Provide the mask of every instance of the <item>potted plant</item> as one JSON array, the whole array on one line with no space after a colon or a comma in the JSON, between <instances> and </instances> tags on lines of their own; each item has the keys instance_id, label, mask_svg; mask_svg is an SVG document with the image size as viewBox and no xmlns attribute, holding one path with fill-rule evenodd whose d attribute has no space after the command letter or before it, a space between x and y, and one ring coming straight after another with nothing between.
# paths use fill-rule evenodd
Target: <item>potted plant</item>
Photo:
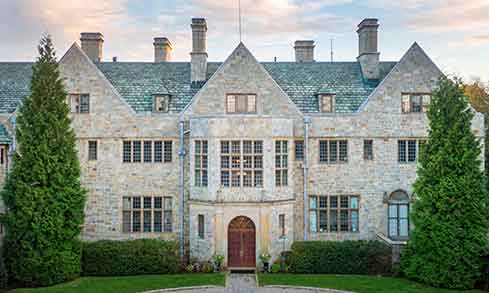
<instances>
[{"instance_id":1,"label":"potted plant","mask_svg":"<svg viewBox=\"0 0 489 293\"><path fill-rule=\"evenodd\" d=\"M266 253L262 253L259 258L263 265L263 272L268 272L269 268L269 262L271 258L270 254Z\"/></svg>"},{"instance_id":2,"label":"potted plant","mask_svg":"<svg viewBox=\"0 0 489 293\"><path fill-rule=\"evenodd\" d=\"M220 272L222 268L222 265L224 261L224 256L219 254L215 254L213 257L213 261L215 266L215 270L218 272Z\"/></svg>"}]
</instances>

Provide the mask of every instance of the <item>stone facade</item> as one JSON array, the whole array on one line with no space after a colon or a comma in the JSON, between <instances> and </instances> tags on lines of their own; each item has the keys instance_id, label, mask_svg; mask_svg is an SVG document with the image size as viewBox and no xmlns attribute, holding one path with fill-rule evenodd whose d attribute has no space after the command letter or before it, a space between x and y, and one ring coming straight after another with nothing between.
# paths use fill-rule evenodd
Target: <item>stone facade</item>
<instances>
[{"instance_id":1,"label":"stone facade","mask_svg":"<svg viewBox=\"0 0 489 293\"><path fill-rule=\"evenodd\" d=\"M191 258L207 260L217 253L228 257L228 225L235 217L244 216L252 220L256 230L255 258L266 252L277 258L281 251L289 249L294 240L302 240L305 234L312 240L375 239L378 234L387 235L387 198L395 190L404 190L412 198L412 185L416 177L416 163L398 163L398 139L426 138L428 123L425 113L401 113L401 93L431 93L441 73L421 48L415 43L370 94L358 109L349 113L304 113L264 67L255 58L242 42L179 113L136 112L127 101L85 52L75 43L60 61L60 68L68 93L90 93L90 113L71 114L72 124L77 137L83 184L89 191L85 212L86 216L83 236L85 240L142 238L181 239L182 227L186 251ZM307 220L304 233L304 205L303 198L306 161L308 162L306 186L308 195L357 195L359 199L359 228L357 232L312 233ZM263 142L263 187L222 187L221 182L220 142L228 140L255 140ZM159 196L172 197L171 232L157 233L123 233L123 200L124 196ZM127 140L153 141L158 140L172 141L172 161L164 163L123 163L123 142ZM324 164L319 161L319 141L323 139L343 139L348 141L348 161L342 164ZM225 98L228 93L256 94L256 114L227 114ZM198 139L208 142L208 185L203 187L195 185L195 143ZM277 187L275 183L275 144L277 140L288 141L288 185ZM191 81L202 81L206 72L205 31L194 32L201 45L194 48L191 65ZM295 160L294 141L306 138L307 161ZM363 143L366 138L373 141L373 160L367 161L363 159ZM482 115L476 114L473 123L473 130L478 138L484 137ZM88 141L98 141L98 160L88 160ZM11 133L13 113L0 115L1 121ZM198 218L201 214L204 220L204 235L199 235ZM279 215L284 215L285 229L283 236L279 223ZM306 120L310 120L308 134L304 133ZM183 189L184 214L181 213ZM196 61L194 52L203 58ZM5 176L0 171L0 181Z\"/></svg>"}]
</instances>

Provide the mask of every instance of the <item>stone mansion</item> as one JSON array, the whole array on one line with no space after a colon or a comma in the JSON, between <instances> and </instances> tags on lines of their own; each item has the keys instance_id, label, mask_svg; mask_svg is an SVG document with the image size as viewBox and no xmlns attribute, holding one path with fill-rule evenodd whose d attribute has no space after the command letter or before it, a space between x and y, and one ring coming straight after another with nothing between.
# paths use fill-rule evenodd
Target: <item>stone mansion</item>
<instances>
[{"instance_id":1,"label":"stone mansion","mask_svg":"<svg viewBox=\"0 0 489 293\"><path fill-rule=\"evenodd\" d=\"M74 43L59 61L61 74L65 80L73 127L76 133L83 184L89 191L85 211L86 218L82 237L86 240L154 238L179 240L186 255L205 261L216 254L225 255L227 267L245 268L256 267L260 253L269 253L275 258L296 240L382 239L395 244L408 240L410 228L408 214L412 200L418 154L427 138L428 121L425 113L441 72L418 44L414 43L397 63L380 61L377 19L364 19L358 26L358 57L352 62L321 62L314 59L314 40L301 40L294 43L295 62L259 62L243 43L238 44L223 63L208 62L206 33L208 29L206 19L194 18L191 23L192 49L189 62L171 62L172 43L164 37L154 39L154 62L102 62L104 36L100 33L82 33L80 44ZM16 112L23 98L28 95L32 63L0 62L0 181L4 182L12 152L16 149L14 132ZM484 136L482 115L475 114L472 131L480 138Z\"/></svg>"}]
</instances>

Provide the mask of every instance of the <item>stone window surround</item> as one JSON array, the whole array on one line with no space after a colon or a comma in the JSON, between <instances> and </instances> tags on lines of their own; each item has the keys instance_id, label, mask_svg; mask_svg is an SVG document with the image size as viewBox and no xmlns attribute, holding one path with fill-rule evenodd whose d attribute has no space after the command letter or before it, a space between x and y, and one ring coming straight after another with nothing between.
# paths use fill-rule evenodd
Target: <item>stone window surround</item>
<instances>
[{"instance_id":1,"label":"stone window surround","mask_svg":"<svg viewBox=\"0 0 489 293\"><path fill-rule=\"evenodd\" d=\"M300 161L304 160L304 140L294 140L294 157L296 161Z\"/></svg>"},{"instance_id":2,"label":"stone window surround","mask_svg":"<svg viewBox=\"0 0 489 293\"><path fill-rule=\"evenodd\" d=\"M151 140L139 139L129 140L122 140L122 163L171 163L173 160L173 140ZM149 149L147 146L147 142L151 142L151 154L147 153ZM151 157L151 161L149 161L149 157Z\"/></svg>"},{"instance_id":3,"label":"stone window surround","mask_svg":"<svg viewBox=\"0 0 489 293\"><path fill-rule=\"evenodd\" d=\"M207 140L195 140L194 143L194 186L201 187L209 186L208 185L208 142Z\"/></svg>"},{"instance_id":4,"label":"stone window surround","mask_svg":"<svg viewBox=\"0 0 489 293\"><path fill-rule=\"evenodd\" d=\"M88 143L88 160L91 161L96 161L98 158L98 144L97 140L89 140Z\"/></svg>"},{"instance_id":5,"label":"stone window surround","mask_svg":"<svg viewBox=\"0 0 489 293\"><path fill-rule=\"evenodd\" d=\"M426 113L428 108L431 103L432 93L424 92L405 92L401 93L401 113L403 114L422 113ZM420 99L419 108L420 106L419 111L413 111L413 97L419 97ZM409 99L407 104L404 103L406 103L405 98Z\"/></svg>"},{"instance_id":6,"label":"stone window surround","mask_svg":"<svg viewBox=\"0 0 489 293\"><path fill-rule=\"evenodd\" d=\"M320 109L319 109L321 113L334 113L335 111L335 104L336 94L330 93L319 93L318 96Z\"/></svg>"},{"instance_id":7,"label":"stone window surround","mask_svg":"<svg viewBox=\"0 0 489 293\"><path fill-rule=\"evenodd\" d=\"M84 114L86 114L90 113L90 95L87 93L72 93L68 94L68 103L70 110L71 113Z\"/></svg>"},{"instance_id":8,"label":"stone window surround","mask_svg":"<svg viewBox=\"0 0 489 293\"><path fill-rule=\"evenodd\" d=\"M264 153L262 140L220 140L220 186L227 188L263 188L264 162L263 157ZM249 147L252 148L248 151L245 151L245 143L249 143L250 143ZM249 166L245 158L245 157L251 158ZM249 174L245 172L251 172Z\"/></svg>"},{"instance_id":9,"label":"stone window surround","mask_svg":"<svg viewBox=\"0 0 489 293\"><path fill-rule=\"evenodd\" d=\"M397 149L398 153L398 158L397 160L399 164L416 164L419 158L420 152L420 150L423 144L427 142L427 138L398 138L397 143L398 145ZM414 154L411 152L412 148L410 149L410 145L412 146L413 141L415 143L415 147ZM404 155L402 155L401 148L404 148ZM404 143L405 147L401 147L402 143ZM410 159L410 155L412 157L414 155L414 159Z\"/></svg>"},{"instance_id":10,"label":"stone window surround","mask_svg":"<svg viewBox=\"0 0 489 293\"><path fill-rule=\"evenodd\" d=\"M153 112L158 113L168 113L169 111L169 107L171 99L171 96L167 94L157 94L153 95ZM165 107L162 109L161 110L161 105L163 101L165 103Z\"/></svg>"},{"instance_id":11,"label":"stone window surround","mask_svg":"<svg viewBox=\"0 0 489 293\"><path fill-rule=\"evenodd\" d=\"M174 217L173 209L174 207L173 202L174 200L172 196L148 195L144 195L138 196L122 196L122 220L121 224L122 228L122 233L127 234L131 234L172 233L173 231ZM150 231L145 231L145 213L150 212ZM139 214L139 231L134 231L134 213ZM159 212L159 229L162 231L155 231L156 224L155 221L155 214ZM125 215L129 214L129 219L128 226L129 230L126 229ZM134 198L139 198L139 207L134 207ZM151 205L149 208L145 205L149 197L151 200ZM127 199L130 206L128 207L124 205ZM157 199L159 202L159 207L156 206Z\"/></svg>"},{"instance_id":12,"label":"stone window surround","mask_svg":"<svg viewBox=\"0 0 489 293\"><path fill-rule=\"evenodd\" d=\"M275 140L275 187L283 187L288 185L288 149L289 151L288 144L288 140Z\"/></svg>"},{"instance_id":13,"label":"stone window surround","mask_svg":"<svg viewBox=\"0 0 489 293\"><path fill-rule=\"evenodd\" d=\"M257 112L257 94L255 93L227 93L226 96L225 103L226 113L229 114L256 114ZM238 111L238 103L237 103L239 98L244 99L245 99L244 105L246 106L246 111ZM230 103L230 96L234 96L235 100L234 101L234 111L231 111L229 101ZM254 98L254 102L250 110L250 105L249 96L253 96Z\"/></svg>"},{"instance_id":14,"label":"stone window surround","mask_svg":"<svg viewBox=\"0 0 489 293\"><path fill-rule=\"evenodd\" d=\"M335 233L347 234L349 233L354 234L358 234L360 231L360 206L361 196L358 194L333 194L329 195L309 195L308 198L309 209L308 228L311 233L318 234L330 233L337 234ZM341 212L346 210L348 211L348 230L342 230L341 221ZM326 231L320 231L320 211L326 211L326 227L327 227ZM331 212L332 210L336 211L336 231L331 231ZM352 212L356 212L356 231L352 231ZM316 222L316 231L313 231L311 224L312 217L311 216L312 212L314 212L316 216L315 220ZM341 201L342 197L348 197L348 208L341 207ZM336 197L337 199L335 208L331 208L331 197ZM320 207L320 198L326 198L326 207ZM311 207L311 198L316 198L315 202L316 204L315 208ZM351 198L356 198L356 208L352 207L352 203Z\"/></svg>"},{"instance_id":15,"label":"stone window surround","mask_svg":"<svg viewBox=\"0 0 489 293\"><path fill-rule=\"evenodd\" d=\"M348 140L339 138L323 138L318 140L318 160L319 164L347 164L349 159ZM336 156L335 161L331 160L331 151L330 153L332 143L336 144ZM342 146L346 152L346 154L342 154ZM326 148L323 147L323 144L325 144Z\"/></svg>"},{"instance_id":16,"label":"stone window surround","mask_svg":"<svg viewBox=\"0 0 489 293\"><path fill-rule=\"evenodd\" d=\"M363 157L365 161L373 161L374 159L374 151L373 153L374 145L374 140L372 139L366 139L364 140L363 141L363 150L364 152Z\"/></svg>"},{"instance_id":17,"label":"stone window surround","mask_svg":"<svg viewBox=\"0 0 489 293\"><path fill-rule=\"evenodd\" d=\"M405 241L409 239L410 229L410 221L409 217L410 205L414 198L414 193L410 197L407 192L401 189L397 189L388 195L386 191L384 194L384 198L383 200L384 204L387 204L387 232L388 238L393 240L400 241ZM407 217L402 219L407 220L407 228L408 236L401 236L391 235L389 225L389 220L394 219L400 220L400 217L391 217L391 212L390 207L393 205L397 205L397 216L399 216L399 212L400 210L399 205L407 206ZM400 224L398 220L397 225L397 233L399 231Z\"/></svg>"}]
</instances>

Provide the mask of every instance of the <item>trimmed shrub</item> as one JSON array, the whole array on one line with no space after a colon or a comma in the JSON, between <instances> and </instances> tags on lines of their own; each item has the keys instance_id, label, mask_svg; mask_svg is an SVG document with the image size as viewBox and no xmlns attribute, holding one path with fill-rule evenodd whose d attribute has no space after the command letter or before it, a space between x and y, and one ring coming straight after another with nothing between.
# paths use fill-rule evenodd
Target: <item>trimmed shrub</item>
<instances>
[{"instance_id":1,"label":"trimmed shrub","mask_svg":"<svg viewBox=\"0 0 489 293\"><path fill-rule=\"evenodd\" d=\"M150 274L166 274L177 273L180 267L180 257L178 251L178 244L173 241L167 241L152 239L138 239L140 240L117 241L103 240L84 244L82 256L82 274L86 276L114 276L127 275Z\"/></svg>"},{"instance_id":2,"label":"trimmed shrub","mask_svg":"<svg viewBox=\"0 0 489 293\"><path fill-rule=\"evenodd\" d=\"M292 244L292 251L290 255L290 272L297 273L338 274L390 274L392 269L391 258L392 253L390 248L386 245L378 241L344 241L340 242L334 241L303 241Z\"/></svg>"},{"instance_id":3,"label":"trimmed shrub","mask_svg":"<svg viewBox=\"0 0 489 293\"><path fill-rule=\"evenodd\" d=\"M281 264L278 262L274 263L271 267L270 272L273 273L277 273L281 272Z\"/></svg>"},{"instance_id":4,"label":"trimmed shrub","mask_svg":"<svg viewBox=\"0 0 489 293\"><path fill-rule=\"evenodd\" d=\"M3 253L0 252L0 290L5 289L7 288L8 284L8 276L3 259Z\"/></svg>"}]
</instances>

